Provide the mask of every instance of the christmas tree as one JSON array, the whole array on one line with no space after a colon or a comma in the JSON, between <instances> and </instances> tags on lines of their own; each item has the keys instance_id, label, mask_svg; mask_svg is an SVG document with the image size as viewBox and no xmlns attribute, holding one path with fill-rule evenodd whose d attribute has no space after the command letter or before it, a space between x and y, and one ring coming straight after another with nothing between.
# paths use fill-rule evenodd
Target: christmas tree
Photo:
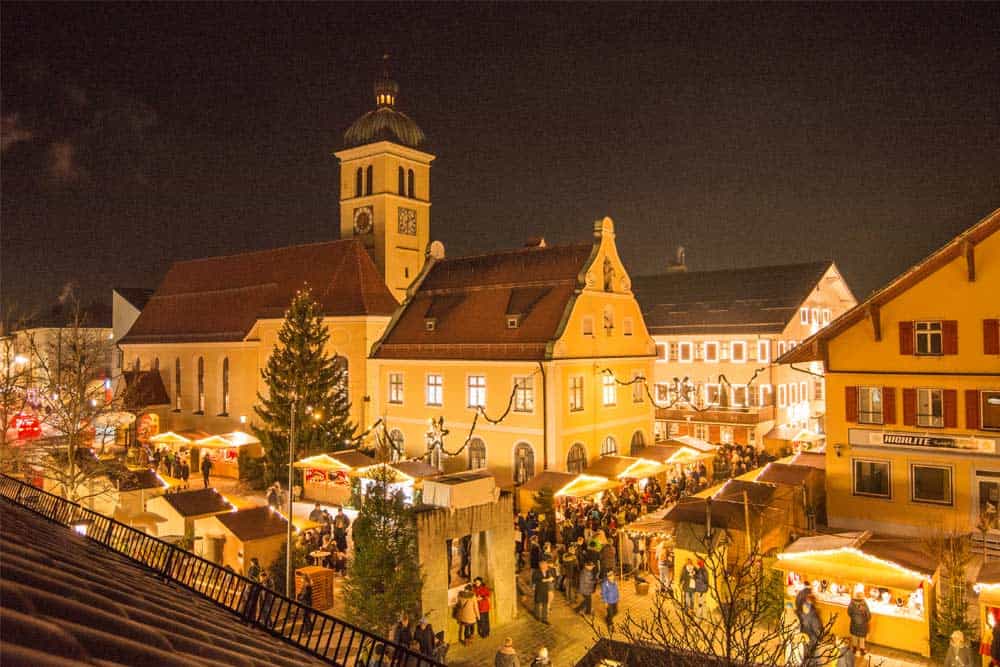
<instances>
[{"instance_id":1,"label":"christmas tree","mask_svg":"<svg viewBox=\"0 0 1000 667\"><path fill-rule=\"evenodd\" d=\"M374 482L367 491L360 511L353 525L354 556L351 561L344 589L344 595L349 617L360 626L376 633L387 634L402 610L413 616L417 613L421 599L423 580L417 556L416 527L412 507L407 505L401 493L391 491L392 471L383 468L376 472Z\"/></svg>"},{"instance_id":2,"label":"christmas tree","mask_svg":"<svg viewBox=\"0 0 1000 667\"><path fill-rule=\"evenodd\" d=\"M288 473L290 427L294 411L295 435L295 458L349 447L356 428L349 420L348 374L346 358L327 351L329 332L324 324L321 309L307 287L296 293L278 333L278 343L261 373L268 390L266 396L258 393L258 405L254 408L259 420L253 429L266 451L266 482L287 481Z\"/></svg>"}]
</instances>

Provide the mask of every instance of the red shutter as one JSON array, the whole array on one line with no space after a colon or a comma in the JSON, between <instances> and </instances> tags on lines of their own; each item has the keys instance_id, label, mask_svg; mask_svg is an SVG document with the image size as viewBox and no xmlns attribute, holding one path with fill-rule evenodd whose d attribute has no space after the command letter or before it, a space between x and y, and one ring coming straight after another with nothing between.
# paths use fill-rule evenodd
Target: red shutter
<instances>
[{"instance_id":1,"label":"red shutter","mask_svg":"<svg viewBox=\"0 0 1000 667\"><path fill-rule=\"evenodd\" d=\"M709 442L713 443L717 443L721 441L721 435L719 426L709 425L708 432L708 436Z\"/></svg>"},{"instance_id":2,"label":"red shutter","mask_svg":"<svg viewBox=\"0 0 1000 667\"><path fill-rule=\"evenodd\" d=\"M891 425L896 423L896 411L895 388L891 387L882 387L882 394L883 424Z\"/></svg>"},{"instance_id":3,"label":"red shutter","mask_svg":"<svg viewBox=\"0 0 1000 667\"><path fill-rule=\"evenodd\" d=\"M993 355L1000 354L1000 320L996 319L984 319L983 324L984 348L984 354L989 354Z\"/></svg>"},{"instance_id":4,"label":"red shutter","mask_svg":"<svg viewBox=\"0 0 1000 667\"><path fill-rule=\"evenodd\" d=\"M980 427L980 395L978 390L965 390L965 402L966 428L970 430L978 430Z\"/></svg>"},{"instance_id":5,"label":"red shutter","mask_svg":"<svg viewBox=\"0 0 1000 667\"><path fill-rule=\"evenodd\" d=\"M913 388L905 388L902 390L903 406L903 424L909 426L916 426L917 401L917 391Z\"/></svg>"},{"instance_id":6,"label":"red shutter","mask_svg":"<svg viewBox=\"0 0 1000 667\"><path fill-rule=\"evenodd\" d=\"M947 389L943 391L943 419L945 428L956 428L958 424L957 413L957 390Z\"/></svg>"},{"instance_id":7,"label":"red shutter","mask_svg":"<svg viewBox=\"0 0 1000 667\"><path fill-rule=\"evenodd\" d=\"M845 386L845 420L850 423L858 423L858 386Z\"/></svg>"},{"instance_id":8,"label":"red shutter","mask_svg":"<svg viewBox=\"0 0 1000 667\"><path fill-rule=\"evenodd\" d=\"M899 321L899 350L901 355L914 355L914 321Z\"/></svg>"},{"instance_id":9,"label":"red shutter","mask_svg":"<svg viewBox=\"0 0 1000 667\"><path fill-rule=\"evenodd\" d=\"M942 322L942 350L943 354L953 355L958 354L958 322L954 320L946 320Z\"/></svg>"}]
</instances>

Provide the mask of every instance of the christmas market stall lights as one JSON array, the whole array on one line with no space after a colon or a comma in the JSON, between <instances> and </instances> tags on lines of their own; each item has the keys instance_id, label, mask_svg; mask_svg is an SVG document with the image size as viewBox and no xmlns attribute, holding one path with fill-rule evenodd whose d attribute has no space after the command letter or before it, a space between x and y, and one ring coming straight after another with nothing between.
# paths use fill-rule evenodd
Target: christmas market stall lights
<instances>
[{"instance_id":1,"label":"christmas market stall lights","mask_svg":"<svg viewBox=\"0 0 1000 667\"><path fill-rule=\"evenodd\" d=\"M295 463L294 467L303 470L303 494L306 499L334 505L344 505L349 503L351 495L351 478L357 476L359 470L369 468L375 464L374 459L354 449L320 454L303 458Z\"/></svg>"},{"instance_id":2,"label":"christmas market stall lights","mask_svg":"<svg viewBox=\"0 0 1000 667\"><path fill-rule=\"evenodd\" d=\"M981 646L986 648L982 663L983 667L989 667L990 663L989 650L994 632L1000 632L997 626L1000 622L1000 560L987 562L983 564L976 578L974 589L978 595L979 605L980 631Z\"/></svg>"},{"instance_id":3,"label":"christmas market stall lights","mask_svg":"<svg viewBox=\"0 0 1000 667\"><path fill-rule=\"evenodd\" d=\"M242 431L234 431L220 435L213 435L195 441L192 445L192 460L197 454L199 462L207 451L213 460L212 474L222 477L231 478L239 478L238 460L241 449L245 449L250 457L259 458L263 456L263 450L260 442L257 438Z\"/></svg>"},{"instance_id":4,"label":"christmas market stall lights","mask_svg":"<svg viewBox=\"0 0 1000 667\"><path fill-rule=\"evenodd\" d=\"M779 554L774 567L784 573L786 597L792 602L807 585L817 600L817 608L823 621L836 614L833 630L838 636L847 637L849 633L848 607L854 595L864 599L871 613L870 631L867 638L870 643L930 656L930 621L932 617L937 566L912 539L883 537L864 531L805 537L794 542Z\"/></svg>"},{"instance_id":5,"label":"christmas market stall lights","mask_svg":"<svg viewBox=\"0 0 1000 667\"><path fill-rule=\"evenodd\" d=\"M371 486L375 484L377 475L380 470L388 471L390 481L389 486L391 492L401 491L408 503L414 502L417 492L421 490L423 479L436 477L441 474L437 469L422 461L399 461L392 463L379 463L358 469L354 472L360 479L362 495L366 493Z\"/></svg>"}]
</instances>

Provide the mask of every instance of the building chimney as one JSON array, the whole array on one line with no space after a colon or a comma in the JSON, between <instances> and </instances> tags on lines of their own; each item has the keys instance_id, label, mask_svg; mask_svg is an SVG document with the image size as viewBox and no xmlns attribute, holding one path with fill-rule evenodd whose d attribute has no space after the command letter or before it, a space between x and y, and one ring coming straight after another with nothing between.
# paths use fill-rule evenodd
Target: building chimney
<instances>
[{"instance_id":1,"label":"building chimney","mask_svg":"<svg viewBox=\"0 0 1000 667\"><path fill-rule=\"evenodd\" d=\"M683 246L677 246L674 258L668 261L667 268L667 273L680 272L687 272L686 261L686 253Z\"/></svg>"}]
</instances>

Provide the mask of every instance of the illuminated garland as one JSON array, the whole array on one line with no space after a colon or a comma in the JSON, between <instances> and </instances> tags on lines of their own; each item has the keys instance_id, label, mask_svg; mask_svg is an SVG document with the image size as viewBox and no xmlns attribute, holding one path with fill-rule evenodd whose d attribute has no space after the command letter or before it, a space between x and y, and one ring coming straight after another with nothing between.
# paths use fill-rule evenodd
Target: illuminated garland
<instances>
[{"instance_id":1,"label":"illuminated garland","mask_svg":"<svg viewBox=\"0 0 1000 667\"><path fill-rule=\"evenodd\" d=\"M797 558L805 558L829 555L834 555L838 553L845 553L857 556L874 564L892 567L921 580L932 581L933 577L929 575L909 569L894 562L871 555L855 547L840 547L835 549L821 550L814 550L791 553L779 553L777 556L778 560L788 561L792 561Z\"/></svg>"}]
</instances>

